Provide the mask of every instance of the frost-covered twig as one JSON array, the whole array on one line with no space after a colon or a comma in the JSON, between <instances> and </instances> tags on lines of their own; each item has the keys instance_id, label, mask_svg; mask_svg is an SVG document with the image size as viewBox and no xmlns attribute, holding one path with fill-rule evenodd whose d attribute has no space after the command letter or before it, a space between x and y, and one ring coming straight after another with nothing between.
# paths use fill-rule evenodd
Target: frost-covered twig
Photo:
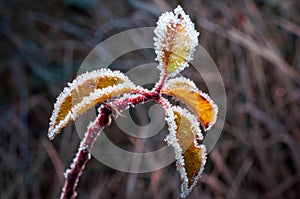
<instances>
[{"instance_id":1,"label":"frost-covered twig","mask_svg":"<svg viewBox=\"0 0 300 199\"><path fill-rule=\"evenodd\" d=\"M112 110L111 111L111 107L105 104L102 104L99 108L99 113L95 121L90 124L84 138L80 144L80 146L75 158L74 158L73 162L70 167L65 173L65 177L66 179L60 199L71 199L75 198L77 194L75 190L81 174L88 160L90 159L91 155L91 150L95 142L103 128L110 123Z\"/></svg>"}]
</instances>

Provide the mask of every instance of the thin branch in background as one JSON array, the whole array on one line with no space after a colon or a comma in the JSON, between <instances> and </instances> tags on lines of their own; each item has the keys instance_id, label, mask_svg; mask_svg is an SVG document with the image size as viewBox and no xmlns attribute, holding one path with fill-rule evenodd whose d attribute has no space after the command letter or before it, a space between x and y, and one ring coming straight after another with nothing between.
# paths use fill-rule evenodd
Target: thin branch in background
<instances>
[{"instance_id":1,"label":"thin branch in background","mask_svg":"<svg viewBox=\"0 0 300 199\"><path fill-rule=\"evenodd\" d=\"M274 17L273 20L273 22L277 25L281 27L287 31L288 31L298 36L299 38L300 36L300 26L285 19L281 17Z\"/></svg>"},{"instance_id":2,"label":"thin branch in background","mask_svg":"<svg viewBox=\"0 0 300 199\"><path fill-rule=\"evenodd\" d=\"M64 167L60 158L55 149L49 140L45 139L41 141L43 142L42 143L53 164L55 169L57 173L57 175L61 184L62 186L64 182L63 174L64 168Z\"/></svg>"},{"instance_id":3,"label":"thin branch in background","mask_svg":"<svg viewBox=\"0 0 300 199\"><path fill-rule=\"evenodd\" d=\"M237 173L233 181L232 180L232 184L231 188L228 191L226 199L227 198L236 198L238 191L239 187L240 189L241 184L245 177L251 167L253 163L253 161L248 158L249 159L245 159L245 160L241 167Z\"/></svg>"}]
</instances>

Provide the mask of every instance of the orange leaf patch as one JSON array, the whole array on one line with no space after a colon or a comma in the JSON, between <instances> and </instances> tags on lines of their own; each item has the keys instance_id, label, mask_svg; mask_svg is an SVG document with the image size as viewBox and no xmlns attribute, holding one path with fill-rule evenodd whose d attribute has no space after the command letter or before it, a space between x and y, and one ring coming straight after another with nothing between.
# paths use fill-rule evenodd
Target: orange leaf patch
<instances>
[{"instance_id":1,"label":"orange leaf patch","mask_svg":"<svg viewBox=\"0 0 300 199\"><path fill-rule=\"evenodd\" d=\"M216 116L218 111L217 105L213 102L207 94L197 89L197 88L193 82L188 79L182 77L178 78L170 79L164 87L162 92L171 96L178 100L180 100L188 106L198 117L201 123L205 130L209 130L216 120Z\"/></svg>"}]
</instances>

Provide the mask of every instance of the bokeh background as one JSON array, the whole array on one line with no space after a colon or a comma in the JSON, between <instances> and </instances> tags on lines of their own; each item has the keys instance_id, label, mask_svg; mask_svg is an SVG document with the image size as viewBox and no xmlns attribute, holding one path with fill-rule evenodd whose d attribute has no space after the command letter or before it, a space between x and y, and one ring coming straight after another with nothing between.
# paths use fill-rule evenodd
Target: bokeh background
<instances>
[{"instance_id":1,"label":"bokeh background","mask_svg":"<svg viewBox=\"0 0 300 199\"><path fill-rule=\"evenodd\" d=\"M0 158L0 198L58 198L63 184L63 173L73 158L80 140L72 123L68 128L51 143L46 136L49 119L55 99L64 86L75 77L78 69L85 56L99 43L110 36L128 29L140 27L153 26L162 12L173 9L180 4L196 24L196 29L201 32L200 43L208 51L220 70L227 91L227 115L223 132L219 141L209 155L206 168L200 181L189 198L300 198L300 33L300 2L296 0L261 0L222 1L214 0L207 1L193 0L186 1L132 0L64 0L39 1L29 0L0 0L0 7ZM173 164L163 169L151 173L135 174L120 172L107 167L93 158L87 165L78 185L78 198L179 198L179 177ZM111 67L125 71L139 64L153 62L154 56L153 49L126 54L114 62ZM126 148L129 143L133 148L140 143L137 139L131 138L113 126L105 131L112 134L113 142ZM147 123L147 113L132 111L141 125ZM205 85L202 81L196 83L205 89ZM151 140L159 142L160 135ZM188 70L184 75L192 75Z\"/></svg>"}]
</instances>

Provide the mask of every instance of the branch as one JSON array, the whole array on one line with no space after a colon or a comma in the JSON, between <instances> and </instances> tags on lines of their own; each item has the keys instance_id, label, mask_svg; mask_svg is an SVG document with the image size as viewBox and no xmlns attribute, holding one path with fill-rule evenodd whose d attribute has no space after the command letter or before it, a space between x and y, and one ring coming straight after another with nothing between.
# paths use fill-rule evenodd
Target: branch
<instances>
[{"instance_id":1,"label":"branch","mask_svg":"<svg viewBox=\"0 0 300 199\"><path fill-rule=\"evenodd\" d=\"M91 156L91 151L93 147L94 143L105 126L110 124L112 111L112 107L117 110L123 110L129 107L129 105L134 105L148 101L152 99L157 100L159 97L159 93L156 91L152 92L145 92L144 95L137 95L132 98L127 98L115 101L111 104L112 106L106 104L102 104L99 109L99 113L95 121L90 124L84 138L80 144L79 149L69 169L65 173L65 179L66 179L62 192L60 199L74 199L77 195L76 191L75 191L81 174L87 162Z\"/></svg>"},{"instance_id":2,"label":"branch","mask_svg":"<svg viewBox=\"0 0 300 199\"><path fill-rule=\"evenodd\" d=\"M111 114L112 112L111 107L105 104L102 104L99 109L99 113L95 121L90 124L84 138L81 143L78 151L69 169L65 173L65 178L66 180L62 192L60 199L71 199L75 198L77 194L75 190L78 183L79 178L88 160L90 159L91 155L90 153L95 141L98 137L103 128L110 123L111 119Z\"/></svg>"}]
</instances>

